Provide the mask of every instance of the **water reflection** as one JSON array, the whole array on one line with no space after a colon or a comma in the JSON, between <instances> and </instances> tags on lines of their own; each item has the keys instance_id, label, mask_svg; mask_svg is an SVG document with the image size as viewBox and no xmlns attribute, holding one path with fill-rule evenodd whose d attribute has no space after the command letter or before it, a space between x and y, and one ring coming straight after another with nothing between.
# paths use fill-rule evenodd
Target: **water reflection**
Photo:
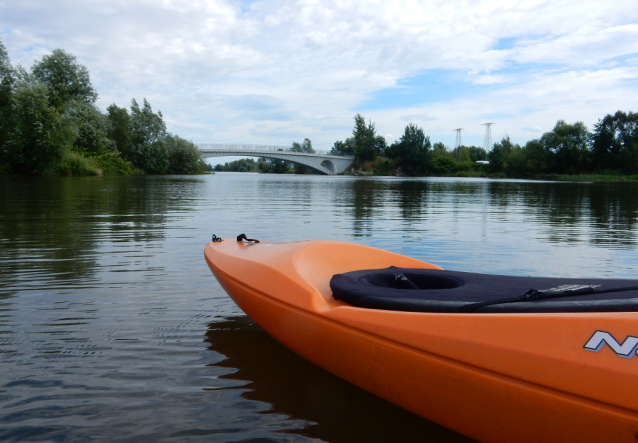
<instances>
[{"instance_id":1,"label":"water reflection","mask_svg":"<svg viewBox=\"0 0 638 443\"><path fill-rule=\"evenodd\" d=\"M143 177L107 178L81 177L77 178L0 178L0 275L9 280L34 287L44 280L48 282L52 279L65 282L86 284L96 279L97 264L104 249L118 243L142 243L160 242L165 239L166 217L170 211L185 211L197 196L203 180L196 178Z\"/></svg>"},{"instance_id":2,"label":"water reflection","mask_svg":"<svg viewBox=\"0 0 638 443\"><path fill-rule=\"evenodd\" d=\"M211 323L206 336L212 350L224 355L228 358L214 366L237 369L236 371L219 378L245 381L243 398L270 404L270 409L263 412L269 414L284 414L294 419L306 420L308 424L305 429L286 431L335 443L349 443L359 441L384 443L393 441L412 442L423 442L426 435L429 441L446 442L468 442L473 441L401 409L338 378L299 357L279 344L246 316L230 317L225 321Z\"/></svg>"},{"instance_id":3,"label":"water reflection","mask_svg":"<svg viewBox=\"0 0 638 443\"><path fill-rule=\"evenodd\" d=\"M310 239L353 241L415 257L451 269L519 275L634 278L638 267L636 229L638 187L634 184L598 184L450 179L361 178L221 173L202 177L0 178L0 375L0 441L87 441L99 435L112 440L266 441L371 441L418 440L451 441L461 438L353 387L291 354L250 323L217 283L203 260L202 249L213 233L231 238L244 231L249 237L286 241Z\"/></svg>"},{"instance_id":4,"label":"water reflection","mask_svg":"<svg viewBox=\"0 0 638 443\"><path fill-rule=\"evenodd\" d=\"M378 233L381 225L395 222L397 231L401 222L420 223L423 229L435 227L439 230L447 230L451 227L451 234L458 234L457 223L478 226L485 232L487 225L523 223L540 228L539 240L551 243L590 243L595 246L622 248L636 245L636 220L638 213L638 188L635 184L611 183L552 183L548 182L429 179L410 180L372 179L351 180L348 193L339 192L334 195L335 206L349 208L351 215L353 232L356 237L369 237Z\"/></svg>"}]
</instances>

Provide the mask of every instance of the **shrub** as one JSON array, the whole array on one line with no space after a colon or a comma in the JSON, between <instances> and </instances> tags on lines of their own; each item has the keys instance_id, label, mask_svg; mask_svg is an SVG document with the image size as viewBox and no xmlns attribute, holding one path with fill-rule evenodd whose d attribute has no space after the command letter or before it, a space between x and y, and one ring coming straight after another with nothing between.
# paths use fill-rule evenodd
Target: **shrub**
<instances>
[{"instance_id":1,"label":"shrub","mask_svg":"<svg viewBox=\"0 0 638 443\"><path fill-rule=\"evenodd\" d=\"M374 171L375 175L379 175L383 176L390 175L395 168L395 164L391 160L385 159L378 161L376 165L375 166Z\"/></svg>"},{"instance_id":2,"label":"shrub","mask_svg":"<svg viewBox=\"0 0 638 443\"><path fill-rule=\"evenodd\" d=\"M64 157L56 169L56 174L63 176L93 176L100 175L101 171L99 171L96 164L89 158L87 158L77 153L69 152Z\"/></svg>"},{"instance_id":3,"label":"shrub","mask_svg":"<svg viewBox=\"0 0 638 443\"><path fill-rule=\"evenodd\" d=\"M442 157L437 157L431 160L430 165L429 165L432 172L437 175L446 175L451 174L457 170L457 166L456 162L452 159L448 157L444 157L440 156Z\"/></svg>"},{"instance_id":4,"label":"shrub","mask_svg":"<svg viewBox=\"0 0 638 443\"><path fill-rule=\"evenodd\" d=\"M93 157L99 168L103 170L104 175L130 175L136 172L136 171L130 164L120 157L120 153L112 151L111 152L107 152L95 157Z\"/></svg>"}]
</instances>

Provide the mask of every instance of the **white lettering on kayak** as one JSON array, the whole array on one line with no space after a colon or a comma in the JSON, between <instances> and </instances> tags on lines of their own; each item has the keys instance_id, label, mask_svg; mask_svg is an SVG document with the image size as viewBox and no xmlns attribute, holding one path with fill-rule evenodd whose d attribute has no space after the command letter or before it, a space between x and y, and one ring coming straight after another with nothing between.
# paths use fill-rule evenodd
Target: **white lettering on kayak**
<instances>
[{"instance_id":1,"label":"white lettering on kayak","mask_svg":"<svg viewBox=\"0 0 638 443\"><path fill-rule=\"evenodd\" d=\"M626 358L632 358L638 344L638 337L630 336L627 337L621 345L610 333L602 331L596 331L583 348L590 351L597 352L603 347L603 344L607 344L617 355Z\"/></svg>"}]
</instances>

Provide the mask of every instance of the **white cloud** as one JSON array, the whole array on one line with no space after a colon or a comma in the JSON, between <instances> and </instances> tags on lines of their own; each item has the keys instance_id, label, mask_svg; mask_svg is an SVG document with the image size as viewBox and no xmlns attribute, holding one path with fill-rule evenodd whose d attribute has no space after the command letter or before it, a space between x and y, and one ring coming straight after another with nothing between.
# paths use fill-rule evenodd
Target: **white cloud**
<instances>
[{"instance_id":1,"label":"white cloud","mask_svg":"<svg viewBox=\"0 0 638 443\"><path fill-rule=\"evenodd\" d=\"M473 83L479 85L488 85L506 83L507 81L506 76L500 75L479 75L475 76L471 76L469 80Z\"/></svg>"},{"instance_id":2,"label":"white cloud","mask_svg":"<svg viewBox=\"0 0 638 443\"><path fill-rule=\"evenodd\" d=\"M23 0L19 2L0 2L0 36L14 62L28 65L58 46L75 55L89 70L102 108L113 102L126 107L132 98L147 98L155 109L163 110L170 130L194 141L288 144L308 136L318 148L329 148L333 141L350 135L353 115L361 110L361 104L378 91L399 86L401 80L432 70L453 70L462 83L473 86L464 97L363 113L375 121L380 134L401 134L407 119L428 128L435 142L438 136L449 144L454 140L453 128L467 127L463 135L483 140L481 122L497 119L513 138L531 135L521 128L538 127L549 131L557 119L581 120L590 125L605 114L634 105L628 99L637 95L635 60L638 49L638 4L634 1L492 1L315 1L258 0L252 3L226 0L91 0ZM510 49L494 50L500 39L515 39Z\"/></svg>"}]
</instances>

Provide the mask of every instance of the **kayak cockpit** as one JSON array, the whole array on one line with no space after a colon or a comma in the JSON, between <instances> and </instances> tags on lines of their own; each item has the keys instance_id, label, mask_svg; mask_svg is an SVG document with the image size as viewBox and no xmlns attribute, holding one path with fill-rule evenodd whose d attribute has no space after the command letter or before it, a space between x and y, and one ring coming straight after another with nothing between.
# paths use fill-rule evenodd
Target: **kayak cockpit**
<instances>
[{"instance_id":1,"label":"kayak cockpit","mask_svg":"<svg viewBox=\"0 0 638 443\"><path fill-rule=\"evenodd\" d=\"M463 313L476 312L506 313L545 312L623 312L638 311L638 280L521 277L460 272L437 269L423 269L391 267L383 269L362 270L333 275L330 286L334 298L358 307L398 311Z\"/></svg>"}]
</instances>

